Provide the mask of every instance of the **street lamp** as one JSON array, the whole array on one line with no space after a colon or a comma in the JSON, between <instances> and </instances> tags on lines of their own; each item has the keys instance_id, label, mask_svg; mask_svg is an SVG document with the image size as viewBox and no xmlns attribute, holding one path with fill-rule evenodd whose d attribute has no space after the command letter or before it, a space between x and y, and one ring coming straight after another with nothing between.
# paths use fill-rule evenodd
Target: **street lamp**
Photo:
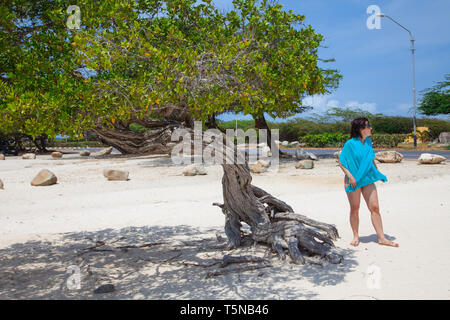
<instances>
[{"instance_id":1,"label":"street lamp","mask_svg":"<svg viewBox=\"0 0 450 320\"><path fill-rule=\"evenodd\" d=\"M413 117L414 135L414 148L418 147L417 146L416 125L416 109L415 88L415 67L414 50L415 52L414 45L414 38L410 30L409 30L387 15L383 14L379 14L376 16L381 17L385 17L389 19L408 32L410 36L411 47L412 57L412 71L413 91L413 107L414 113Z\"/></svg>"}]
</instances>

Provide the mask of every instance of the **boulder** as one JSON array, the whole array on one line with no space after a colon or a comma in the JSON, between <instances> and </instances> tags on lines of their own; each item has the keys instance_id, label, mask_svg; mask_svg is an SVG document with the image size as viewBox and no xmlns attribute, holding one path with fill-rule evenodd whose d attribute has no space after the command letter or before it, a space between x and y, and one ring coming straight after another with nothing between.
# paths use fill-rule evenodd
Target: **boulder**
<instances>
[{"instance_id":1,"label":"boulder","mask_svg":"<svg viewBox=\"0 0 450 320\"><path fill-rule=\"evenodd\" d=\"M291 145L295 146L299 145L299 142L298 141L294 141L290 143Z\"/></svg>"},{"instance_id":2,"label":"boulder","mask_svg":"<svg viewBox=\"0 0 450 320\"><path fill-rule=\"evenodd\" d=\"M312 160L300 160L295 166L296 169L310 169L314 168L314 161Z\"/></svg>"},{"instance_id":3,"label":"boulder","mask_svg":"<svg viewBox=\"0 0 450 320\"><path fill-rule=\"evenodd\" d=\"M5 160L5 155L1 153L0 154L0 160Z\"/></svg>"},{"instance_id":4,"label":"boulder","mask_svg":"<svg viewBox=\"0 0 450 320\"><path fill-rule=\"evenodd\" d=\"M303 149L298 146L297 145L296 154L296 158L299 160L305 160L309 159L314 160L318 160L317 156L312 153L308 152L307 152Z\"/></svg>"},{"instance_id":5,"label":"boulder","mask_svg":"<svg viewBox=\"0 0 450 320\"><path fill-rule=\"evenodd\" d=\"M110 154L112 151L113 147L109 147L107 148L106 148L100 151L93 154L95 156L101 156Z\"/></svg>"},{"instance_id":6,"label":"boulder","mask_svg":"<svg viewBox=\"0 0 450 320\"><path fill-rule=\"evenodd\" d=\"M382 163L398 163L402 161L403 157L403 155L398 152L394 151L383 151L381 152L377 152L375 155L375 159Z\"/></svg>"},{"instance_id":7,"label":"boulder","mask_svg":"<svg viewBox=\"0 0 450 320\"><path fill-rule=\"evenodd\" d=\"M201 164L191 164L187 166L186 166L183 171L183 175L188 176L202 175L206 175L207 173L204 166Z\"/></svg>"},{"instance_id":8,"label":"boulder","mask_svg":"<svg viewBox=\"0 0 450 320\"><path fill-rule=\"evenodd\" d=\"M259 143L257 146L260 148L262 148L268 145L267 144L267 143L262 142L264 143Z\"/></svg>"},{"instance_id":9,"label":"boulder","mask_svg":"<svg viewBox=\"0 0 450 320\"><path fill-rule=\"evenodd\" d=\"M27 153L22 155L22 159L36 159L36 155L33 153Z\"/></svg>"},{"instance_id":10,"label":"boulder","mask_svg":"<svg viewBox=\"0 0 450 320\"><path fill-rule=\"evenodd\" d=\"M50 171L46 169L42 169L35 177L31 182L32 187L33 186L47 186L52 185L57 183L57 177Z\"/></svg>"},{"instance_id":11,"label":"boulder","mask_svg":"<svg viewBox=\"0 0 450 320\"><path fill-rule=\"evenodd\" d=\"M80 153L80 156L86 157L84 156L90 156L90 152L86 150L82 150L84 151L80 151L79 155Z\"/></svg>"},{"instance_id":12,"label":"boulder","mask_svg":"<svg viewBox=\"0 0 450 320\"><path fill-rule=\"evenodd\" d=\"M62 158L63 154L60 152L52 152L51 155L52 158Z\"/></svg>"},{"instance_id":13,"label":"boulder","mask_svg":"<svg viewBox=\"0 0 450 320\"><path fill-rule=\"evenodd\" d=\"M266 146L264 146L261 150L261 155L264 156L270 157L271 155L271 151L270 147Z\"/></svg>"},{"instance_id":14,"label":"boulder","mask_svg":"<svg viewBox=\"0 0 450 320\"><path fill-rule=\"evenodd\" d=\"M270 161L267 161L260 159L256 161L258 162L257 163L259 162L262 166L268 168L270 165Z\"/></svg>"},{"instance_id":15,"label":"boulder","mask_svg":"<svg viewBox=\"0 0 450 320\"><path fill-rule=\"evenodd\" d=\"M440 143L450 143L450 132L441 132L439 136L439 138L438 138Z\"/></svg>"},{"instance_id":16,"label":"boulder","mask_svg":"<svg viewBox=\"0 0 450 320\"><path fill-rule=\"evenodd\" d=\"M262 173L267 171L267 167L263 161L259 160L250 168L250 171L253 173Z\"/></svg>"},{"instance_id":17,"label":"boulder","mask_svg":"<svg viewBox=\"0 0 450 320\"><path fill-rule=\"evenodd\" d=\"M282 146L286 146L290 143L288 141L284 141L281 143Z\"/></svg>"},{"instance_id":18,"label":"boulder","mask_svg":"<svg viewBox=\"0 0 450 320\"><path fill-rule=\"evenodd\" d=\"M422 164L437 164L446 160L446 158L442 156L434 154L426 153L422 153L418 159L419 163Z\"/></svg>"},{"instance_id":19,"label":"boulder","mask_svg":"<svg viewBox=\"0 0 450 320\"><path fill-rule=\"evenodd\" d=\"M126 181L128 180L129 172L124 170L108 169L104 169L103 174L109 181Z\"/></svg>"},{"instance_id":20,"label":"boulder","mask_svg":"<svg viewBox=\"0 0 450 320\"><path fill-rule=\"evenodd\" d=\"M4 189L4 185L1 179L0 180L0 189Z\"/></svg>"}]
</instances>

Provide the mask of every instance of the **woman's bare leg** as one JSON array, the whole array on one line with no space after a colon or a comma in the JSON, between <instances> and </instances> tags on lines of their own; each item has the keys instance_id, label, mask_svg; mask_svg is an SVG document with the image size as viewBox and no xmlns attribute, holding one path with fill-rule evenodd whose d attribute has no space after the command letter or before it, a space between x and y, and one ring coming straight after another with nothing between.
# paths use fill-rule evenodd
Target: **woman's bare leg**
<instances>
[{"instance_id":1,"label":"woman's bare leg","mask_svg":"<svg viewBox=\"0 0 450 320\"><path fill-rule=\"evenodd\" d=\"M359 232L358 234L359 226L359 212L360 202L361 188L359 188L353 192L348 193L346 192L349 201L350 207L350 222L353 233L353 239L351 243L350 244L356 247L359 243Z\"/></svg>"},{"instance_id":2,"label":"woman's bare leg","mask_svg":"<svg viewBox=\"0 0 450 320\"><path fill-rule=\"evenodd\" d=\"M371 219L377 235L379 244L380 243L394 245L396 245L392 242L385 238L385 235L383 230L382 221L379 208L379 204L376 186L373 182L371 185L364 186L360 189L362 189L361 193L362 193L365 200L368 208L371 213Z\"/></svg>"}]
</instances>

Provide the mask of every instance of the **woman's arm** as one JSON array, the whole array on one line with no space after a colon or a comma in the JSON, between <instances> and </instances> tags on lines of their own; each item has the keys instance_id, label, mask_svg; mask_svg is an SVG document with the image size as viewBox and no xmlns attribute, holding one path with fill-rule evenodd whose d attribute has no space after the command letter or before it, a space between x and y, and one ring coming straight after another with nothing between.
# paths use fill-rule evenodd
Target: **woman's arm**
<instances>
[{"instance_id":1,"label":"woman's arm","mask_svg":"<svg viewBox=\"0 0 450 320\"><path fill-rule=\"evenodd\" d=\"M339 156L338 157L338 163L340 167L343 171L345 174L346 175L350 178L351 177L353 177L351 173L350 173L348 169L343 166L340 161Z\"/></svg>"}]
</instances>

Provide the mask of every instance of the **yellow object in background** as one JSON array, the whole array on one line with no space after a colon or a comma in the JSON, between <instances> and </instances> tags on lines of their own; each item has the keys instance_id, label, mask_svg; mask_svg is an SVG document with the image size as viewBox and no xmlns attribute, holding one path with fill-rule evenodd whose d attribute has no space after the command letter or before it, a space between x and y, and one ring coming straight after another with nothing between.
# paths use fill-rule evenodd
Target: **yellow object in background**
<instances>
[{"instance_id":1,"label":"yellow object in background","mask_svg":"<svg viewBox=\"0 0 450 320\"><path fill-rule=\"evenodd\" d=\"M416 131L417 141L419 143L423 143L418 132L421 132L428 131L429 128L427 127L416 127ZM414 140L413 136L414 132L410 132L411 136L406 138L403 143L413 143L414 141Z\"/></svg>"}]
</instances>

